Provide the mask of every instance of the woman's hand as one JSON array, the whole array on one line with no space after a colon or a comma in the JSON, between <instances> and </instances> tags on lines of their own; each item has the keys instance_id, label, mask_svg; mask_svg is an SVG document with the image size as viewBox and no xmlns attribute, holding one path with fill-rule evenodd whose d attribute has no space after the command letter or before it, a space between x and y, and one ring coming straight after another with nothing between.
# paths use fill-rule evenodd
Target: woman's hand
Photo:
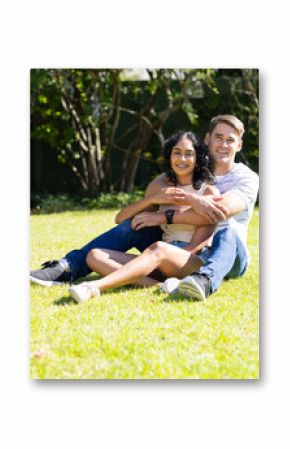
<instances>
[{"instance_id":1,"label":"woman's hand","mask_svg":"<svg viewBox=\"0 0 290 449\"><path fill-rule=\"evenodd\" d=\"M133 219L131 225L132 228L137 231L145 227L159 226L162 224L166 223L166 219L164 213L152 212L147 211L149 212L142 212L136 215Z\"/></svg>"},{"instance_id":2,"label":"woman's hand","mask_svg":"<svg viewBox=\"0 0 290 449\"><path fill-rule=\"evenodd\" d=\"M157 192L148 196L147 199L151 199L149 200L154 204L158 205L165 204L183 204L183 201L185 201L188 195L185 191L179 188L171 187L166 187L168 188L163 188Z\"/></svg>"}]
</instances>

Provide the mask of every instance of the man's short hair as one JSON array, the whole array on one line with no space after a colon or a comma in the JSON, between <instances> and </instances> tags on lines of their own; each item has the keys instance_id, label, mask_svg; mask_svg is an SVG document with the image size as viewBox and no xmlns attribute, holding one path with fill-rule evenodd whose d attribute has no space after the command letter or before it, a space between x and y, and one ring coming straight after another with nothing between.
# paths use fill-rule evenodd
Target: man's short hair
<instances>
[{"instance_id":1,"label":"man's short hair","mask_svg":"<svg viewBox=\"0 0 290 449\"><path fill-rule=\"evenodd\" d=\"M220 123L224 123L229 125L229 126L233 127L238 134L241 139L243 135L245 130L244 128L244 124L236 117L232 115L219 115L213 118L212 118L209 124L209 134L211 134L216 126Z\"/></svg>"}]
</instances>

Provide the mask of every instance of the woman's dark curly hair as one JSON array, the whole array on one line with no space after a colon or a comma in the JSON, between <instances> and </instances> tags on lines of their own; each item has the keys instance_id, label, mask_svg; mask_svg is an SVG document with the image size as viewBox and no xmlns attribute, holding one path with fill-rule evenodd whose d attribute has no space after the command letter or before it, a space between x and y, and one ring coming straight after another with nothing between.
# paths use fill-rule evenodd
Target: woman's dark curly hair
<instances>
[{"instance_id":1,"label":"woman's dark curly hair","mask_svg":"<svg viewBox=\"0 0 290 449\"><path fill-rule=\"evenodd\" d=\"M177 185L177 179L175 174L171 167L171 161L170 159L172 150L180 140L185 138L191 141L194 148L196 152L196 164L192 176L192 184L195 189L198 190L200 189L203 183L213 184L214 180L214 177L212 173L212 166L207 147L200 138L200 137L195 134L191 132L182 131L178 131L172 135L165 141L164 146L163 154L164 160L164 168L169 181L175 185Z\"/></svg>"}]
</instances>

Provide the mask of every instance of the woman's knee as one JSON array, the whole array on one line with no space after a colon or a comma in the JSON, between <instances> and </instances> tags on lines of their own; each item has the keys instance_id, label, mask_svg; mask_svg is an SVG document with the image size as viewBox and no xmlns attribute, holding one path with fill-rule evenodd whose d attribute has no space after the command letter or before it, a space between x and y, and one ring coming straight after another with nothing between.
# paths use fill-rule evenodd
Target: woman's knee
<instances>
[{"instance_id":1,"label":"woman's knee","mask_svg":"<svg viewBox=\"0 0 290 449\"><path fill-rule=\"evenodd\" d=\"M145 253L151 253L155 255L160 260L161 260L166 256L167 252L168 244L162 241L157 241L149 246L144 252Z\"/></svg>"},{"instance_id":2,"label":"woman's knee","mask_svg":"<svg viewBox=\"0 0 290 449\"><path fill-rule=\"evenodd\" d=\"M162 241L157 241L153 243L144 251L150 250L149 251L163 250L168 244Z\"/></svg>"},{"instance_id":3,"label":"woman's knee","mask_svg":"<svg viewBox=\"0 0 290 449\"><path fill-rule=\"evenodd\" d=\"M92 249L88 254L86 258L86 263L89 267L90 268L94 267L99 260L105 260L103 259L107 256L106 252L105 252L101 249L95 248L97 249Z\"/></svg>"}]
</instances>

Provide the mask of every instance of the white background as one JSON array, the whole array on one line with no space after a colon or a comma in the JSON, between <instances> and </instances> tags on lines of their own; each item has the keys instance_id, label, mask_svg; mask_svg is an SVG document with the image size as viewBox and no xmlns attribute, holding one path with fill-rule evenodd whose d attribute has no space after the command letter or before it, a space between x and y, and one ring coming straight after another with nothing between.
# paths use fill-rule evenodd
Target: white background
<instances>
[{"instance_id":1,"label":"white background","mask_svg":"<svg viewBox=\"0 0 290 449\"><path fill-rule=\"evenodd\" d=\"M226 448L289 447L289 342L290 312L288 240L289 195L287 191L289 175L289 131L290 127L289 100L289 17L285 2L224 1L204 2L183 1L173 2L106 1L101 5L96 1L32 1L20 2L9 0L9 6L1 7L1 85L1 258L0 277L1 293L0 325L1 339L1 419L0 443L3 448L23 447L40 448L82 447L119 448ZM29 375L29 289L28 278L29 263L29 68L40 67L174 67L256 67L260 69L261 195L261 288L260 301L261 381L153 381L149 382L31 381Z\"/></svg>"}]
</instances>

